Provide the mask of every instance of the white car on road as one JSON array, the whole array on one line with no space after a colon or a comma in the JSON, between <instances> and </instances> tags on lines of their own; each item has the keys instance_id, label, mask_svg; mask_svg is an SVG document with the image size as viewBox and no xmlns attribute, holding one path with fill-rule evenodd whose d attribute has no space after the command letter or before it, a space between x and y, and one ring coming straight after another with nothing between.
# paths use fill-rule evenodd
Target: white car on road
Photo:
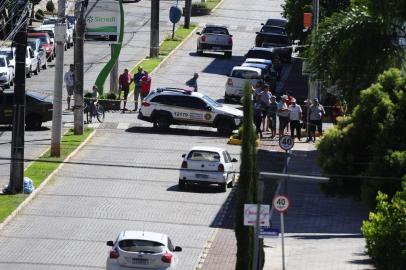
<instances>
[{"instance_id":1,"label":"white car on road","mask_svg":"<svg viewBox=\"0 0 406 270\"><path fill-rule=\"evenodd\" d=\"M232 57L232 50L233 42L232 35L230 35L228 30L226 26L218 25L206 25L201 32L196 32L196 34L201 36L197 40L197 54L200 55L205 51L223 52L226 57Z\"/></svg>"},{"instance_id":2,"label":"white car on road","mask_svg":"<svg viewBox=\"0 0 406 270\"><path fill-rule=\"evenodd\" d=\"M14 68L10 63L6 56L2 55L0 55L0 86L2 86L5 88L9 88L12 84L13 86L14 72Z\"/></svg>"},{"instance_id":3,"label":"white car on road","mask_svg":"<svg viewBox=\"0 0 406 270\"><path fill-rule=\"evenodd\" d=\"M244 95L244 86L247 82L251 85L255 85L258 80L262 79L263 75L263 70L259 68L254 67L240 66L235 66L232 70L227 80L225 87L225 96L224 98L225 102L232 101L230 100L235 100L239 101Z\"/></svg>"},{"instance_id":4,"label":"white car on road","mask_svg":"<svg viewBox=\"0 0 406 270\"><path fill-rule=\"evenodd\" d=\"M225 192L228 185L231 188L237 176L237 167L236 165L237 159L231 157L228 151L222 148L203 146L198 146L190 149L187 154L182 154L183 160L179 177L179 189L184 190L187 185L195 184L208 185L214 184L219 185L221 191Z\"/></svg>"},{"instance_id":5,"label":"white car on road","mask_svg":"<svg viewBox=\"0 0 406 270\"><path fill-rule=\"evenodd\" d=\"M143 231L122 231L115 242L111 241L106 242L111 248L106 264L106 270L121 270L128 269L139 270L143 269L156 270L175 270L178 263L178 259L176 252L181 252L183 248L173 245L171 240L167 235L159 233Z\"/></svg>"}]
</instances>

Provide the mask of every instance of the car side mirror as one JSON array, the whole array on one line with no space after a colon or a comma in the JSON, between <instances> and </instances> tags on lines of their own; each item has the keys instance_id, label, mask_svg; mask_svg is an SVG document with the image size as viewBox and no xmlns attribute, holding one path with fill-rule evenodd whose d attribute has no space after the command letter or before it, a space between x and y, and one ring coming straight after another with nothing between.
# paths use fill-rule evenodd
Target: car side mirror
<instances>
[{"instance_id":1,"label":"car side mirror","mask_svg":"<svg viewBox=\"0 0 406 270\"><path fill-rule=\"evenodd\" d=\"M208 105L206 106L206 110L207 110L211 111L212 109L210 105Z\"/></svg>"},{"instance_id":2,"label":"car side mirror","mask_svg":"<svg viewBox=\"0 0 406 270\"><path fill-rule=\"evenodd\" d=\"M108 246L112 246L110 247L114 246L114 245L113 241L107 241L106 245Z\"/></svg>"},{"instance_id":3,"label":"car side mirror","mask_svg":"<svg viewBox=\"0 0 406 270\"><path fill-rule=\"evenodd\" d=\"M174 248L174 252L181 252L182 250L182 248L178 246L177 246Z\"/></svg>"},{"instance_id":4,"label":"car side mirror","mask_svg":"<svg viewBox=\"0 0 406 270\"><path fill-rule=\"evenodd\" d=\"M201 35L201 32L196 32L197 35Z\"/></svg>"},{"instance_id":5,"label":"car side mirror","mask_svg":"<svg viewBox=\"0 0 406 270\"><path fill-rule=\"evenodd\" d=\"M185 158L186 156L186 154L182 154L182 158Z\"/></svg>"},{"instance_id":6,"label":"car side mirror","mask_svg":"<svg viewBox=\"0 0 406 270\"><path fill-rule=\"evenodd\" d=\"M232 158L231 162L237 162L239 161L235 158Z\"/></svg>"}]
</instances>

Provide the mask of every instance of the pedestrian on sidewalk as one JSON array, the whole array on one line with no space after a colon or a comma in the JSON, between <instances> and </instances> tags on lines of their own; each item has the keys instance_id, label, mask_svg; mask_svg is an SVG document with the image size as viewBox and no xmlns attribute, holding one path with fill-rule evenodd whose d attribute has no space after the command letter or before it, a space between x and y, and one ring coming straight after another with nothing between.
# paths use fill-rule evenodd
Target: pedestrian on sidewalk
<instances>
[{"instance_id":1,"label":"pedestrian on sidewalk","mask_svg":"<svg viewBox=\"0 0 406 270\"><path fill-rule=\"evenodd\" d=\"M279 121L279 137L281 137L284 135L284 131L289 122L289 111L286 101L288 97L287 95L282 95L280 101L278 102L278 106L277 113Z\"/></svg>"},{"instance_id":2,"label":"pedestrian on sidewalk","mask_svg":"<svg viewBox=\"0 0 406 270\"><path fill-rule=\"evenodd\" d=\"M193 88L193 91L196 92L198 91L198 87L197 80L199 76L199 74L198 73L194 73L193 77L187 81L186 82L185 84L190 87Z\"/></svg>"},{"instance_id":3,"label":"pedestrian on sidewalk","mask_svg":"<svg viewBox=\"0 0 406 270\"><path fill-rule=\"evenodd\" d=\"M271 138L273 139L276 135L276 116L278 108L278 105L276 101L276 96L272 95L271 97L271 101L267 111L268 121L268 127L272 128L271 129Z\"/></svg>"},{"instance_id":4,"label":"pedestrian on sidewalk","mask_svg":"<svg viewBox=\"0 0 406 270\"><path fill-rule=\"evenodd\" d=\"M320 137L321 135L322 137L322 119L325 114L325 112L324 107L320 104L318 99L316 97L313 101L313 103L309 109L309 137L307 141L307 142L311 141L315 142L316 138L316 127Z\"/></svg>"},{"instance_id":5,"label":"pedestrian on sidewalk","mask_svg":"<svg viewBox=\"0 0 406 270\"><path fill-rule=\"evenodd\" d=\"M67 106L68 106L67 110L69 110L71 109L70 104L72 94L73 96L75 85L74 66L73 64L70 64L70 69L65 73L64 78L65 83L67 92Z\"/></svg>"},{"instance_id":6,"label":"pedestrian on sidewalk","mask_svg":"<svg viewBox=\"0 0 406 270\"><path fill-rule=\"evenodd\" d=\"M270 100L272 95L269 90L271 90L270 89L269 85L265 84L264 87L264 91L261 92L258 96L259 96L259 100L261 104L262 108L262 130L263 132L268 131L270 131L268 126L267 115L267 111L270 104Z\"/></svg>"},{"instance_id":7,"label":"pedestrian on sidewalk","mask_svg":"<svg viewBox=\"0 0 406 270\"><path fill-rule=\"evenodd\" d=\"M261 95L256 95L254 102L254 124L256 128L256 132L257 136L259 133L260 138L263 138L263 135L261 130L261 126L263 111L263 107L261 103L260 96Z\"/></svg>"},{"instance_id":8,"label":"pedestrian on sidewalk","mask_svg":"<svg viewBox=\"0 0 406 270\"><path fill-rule=\"evenodd\" d=\"M257 83L256 81L255 86L252 86L252 90L253 98L254 102L256 99L256 95L260 94L264 89L264 84L262 80L257 80Z\"/></svg>"},{"instance_id":9,"label":"pedestrian on sidewalk","mask_svg":"<svg viewBox=\"0 0 406 270\"><path fill-rule=\"evenodd\" d=\"M131 84L133 80L131 75L128 70L129 69L124 69L124 71L119 77L119 90L120 92L119 97L121 93L122 90L124 93L124 103L122 111L123 114L127 109L126 110L127 96L128 98L130 84Z\"/></svg>"},{"instance_id":10,"label":"pedestrian on sidewalk","mask_svg":"<svg viewBox=\"0 0 406 270\"><path fill-rule=\"evenodd\" d=\"M291 105L288 107L290 112L289 111L289 116L291 135L291 136L294 141L295 136L294 135L296 129L296 135L299 141L301 140L301 125L300 121L302 117L302 110L300 105L296 104L296 99L292 97L291 101Z\"/></svg>"},{"instance_id":11,"label":"pedestrian on sidewalk","mask_svg":"<svg viewBox=\"0 0 406 270\"><path fill-rule=\"evenodd\" d=\"M141 104L143 100L143 99L141 95L140 96L141 86L141 80L144 75L144 74L143 70L141 66L138 66L138 68L137 73L135 73L133 78L134 84L134 100L135 106L134 111L137 111L138 107L138 98L141 97Z\"/></svg>"},{"instance_id":12,"label":"pedestrian on sidewalk","mask_svg":"<svg viewBox=\"0 0 406 270\"><path fill-rule=\"evenodd\" d=\"M149 75L147 71L144 71L144 75L141 79L141 100L145 100L143 99L149 94L151 87L152 79Z\"/></svg>"}]
</instances>

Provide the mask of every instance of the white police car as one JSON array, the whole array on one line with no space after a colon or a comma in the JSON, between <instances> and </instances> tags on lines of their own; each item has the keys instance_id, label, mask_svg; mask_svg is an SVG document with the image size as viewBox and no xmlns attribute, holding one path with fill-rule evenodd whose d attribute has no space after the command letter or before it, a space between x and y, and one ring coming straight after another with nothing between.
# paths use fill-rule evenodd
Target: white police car
<instances>
[{"instance_id":1,"label":"white police car","mask_svg":"<svg viewBox=\"0 0 406 270\"><path fill-rule=\"evenodd\" d=\"M138 119L154 123L154 126L162 130L168 129L171 124L178 124L204 126L208 126L216 128L221 135L228 135L242 123L243 115L242 111L229 106L218 103L209 97L199 92L193 92L189 90L174 88L159 88L154 90L145 98L139 111Z\"/></svg>"}]
</instances>

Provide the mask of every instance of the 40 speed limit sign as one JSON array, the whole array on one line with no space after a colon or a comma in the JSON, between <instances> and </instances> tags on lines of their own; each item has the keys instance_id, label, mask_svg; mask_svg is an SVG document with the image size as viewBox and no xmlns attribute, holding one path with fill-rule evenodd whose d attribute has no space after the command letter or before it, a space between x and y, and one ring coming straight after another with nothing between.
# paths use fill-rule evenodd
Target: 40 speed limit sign
<instances>
[{"instance_id":1,"label":"40 speed limit sign","mask_svg":"<svg viewBox=\"0 0 406 270\"><path fill-rule=\"evenodd\" d=\"M281 212L285 212L290 206L290 202L287 196L281 195L277 195L279 196L275 196L273 200L273 206L277 211Z\"/></svg>"},{"instance_id":2,"label":"40 speed limit sign","mask_svg":"<svg viewBox=\"0 0 406 270\"><path fill-rule=\"evenodd\" d=\"M279 140L279 145L283 150L287 151L293 148L294 144L294 140L291 136L287 135L283 135Z\"/></svg>"}]
</instances>

